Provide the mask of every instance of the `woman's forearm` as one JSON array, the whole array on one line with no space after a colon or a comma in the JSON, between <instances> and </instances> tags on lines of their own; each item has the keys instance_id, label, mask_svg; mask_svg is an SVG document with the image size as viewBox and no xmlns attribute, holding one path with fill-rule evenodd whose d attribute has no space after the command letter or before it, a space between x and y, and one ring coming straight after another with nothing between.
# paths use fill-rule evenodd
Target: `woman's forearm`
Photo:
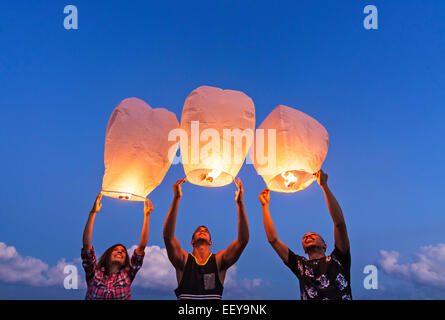
<instances>
[{"instance_id":1,"label":"woman's forearm","mask_svg":"<svg viewBox=\"0 0 445 320\"><path fill-rule=\"evenodd\" d=\"M91 242L93 227L96 214L96 212L92 212L94 211L90 212L87 222L84 229L83 238L83 248L87 250L90 250L92 246Z\"/></svg>"},{"instance_id":2,"label":"woman's forearm","mask_svg":"<svg viewBox=\"0 0 445 320\"><path fill-rule=\"evenodd\" d=\"M145 252L144 251L148 241L149 227L149 223L150 215L148 214L149 215L145 215L143 225L141 234L140 241L138 248L137 248L139 253Z\"/></svg>"}]
</instances>

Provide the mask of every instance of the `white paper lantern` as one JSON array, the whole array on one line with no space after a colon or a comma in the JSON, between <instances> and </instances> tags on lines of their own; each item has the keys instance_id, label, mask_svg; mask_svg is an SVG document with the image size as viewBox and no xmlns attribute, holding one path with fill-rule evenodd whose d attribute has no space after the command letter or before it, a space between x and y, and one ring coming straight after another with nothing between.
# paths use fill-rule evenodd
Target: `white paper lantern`
<instances>
[{"instance_id":1,"label":"white paper lantern","mask_svg":"<svg viewBox=\"0 0 445 320\"><path fill-rule=\"evenodd\" d=\"M156 188L162 181L171 164L168 153L177 150L178 142L167 140L170 131L179 127L178 121L174 113L162 108L153 109L145 102L137 98L129 98L122 101L115 109L110 117L106 133L104 160L105 168L102 189L103 195L116 198L134 201L144 201L148 194Z\"/></svg>"},{"instance_id":2,"label":"white paper lantern","mask_svg":"<svg viewBox=\"0 0 445 320\"><path fill-rule=\"evenodd\" d=\"M252 99L241 91L227 90L206 86L201 86L193 91L186 99L184 104L181 121L181 128L186 132L186 136L181 136L180 145L183 165L187 180L196 185L212 187L224 186L232 182L238 173L244 161L254 136L255 122L255 108Z\"/></svg>"},{"instance_id":3,"label":"white paper lantern","mask_svg":"<svg viewBox=\"0 0 445 320\"><path fill-rule=\"evenodd\" d=\"M274 191L289 193L305 189L315 180L313 174L320 169L328 151L329 139L326 129L316 120L304 113L295 109L282 105L280 105L269 114L257 130L255 141L255 154L253 158L254 165L257 171L263 178L268 188Z\"/></svg>"}]
</instances>

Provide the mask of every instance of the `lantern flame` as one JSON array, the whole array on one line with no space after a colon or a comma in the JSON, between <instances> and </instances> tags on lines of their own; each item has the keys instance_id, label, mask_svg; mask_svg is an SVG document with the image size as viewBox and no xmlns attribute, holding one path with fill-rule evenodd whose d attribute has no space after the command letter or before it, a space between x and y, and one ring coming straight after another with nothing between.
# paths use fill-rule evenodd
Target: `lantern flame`
<instances>
[{"instance_id":1,"label":"lantern flame","mask_svg":"<svg viewBox=\"0 0 445 320\"><path fill-rule=\"evenodd\" d=\"M286 187L293 187L298 180L298 179L292 172L288 171L289 172L285 172L281 173L281 175L285 180L284 184L285 184Z\"/></svg>"},{"instance_id":2,"label":"lantern flame","mask_svg":"<svg viewBox=\"0 0 445 320\"><path fill-rule=\"evenodd\" d=\"M127 200L131 199L132 195L127 193L121 193L118 197L119 199L123 199Z\"/></svg>"},{"instance_id":3,"label":"lantern flame","mask_svg":"<svg viewBox=\"0 0 445 320\"><path fill-rule=\"evenodd\" d=\"M205 177L206 182L211 183L213 183L220 174L221 174L222 170L218 169L212 169Z\"/></svg>"}]
</instances>

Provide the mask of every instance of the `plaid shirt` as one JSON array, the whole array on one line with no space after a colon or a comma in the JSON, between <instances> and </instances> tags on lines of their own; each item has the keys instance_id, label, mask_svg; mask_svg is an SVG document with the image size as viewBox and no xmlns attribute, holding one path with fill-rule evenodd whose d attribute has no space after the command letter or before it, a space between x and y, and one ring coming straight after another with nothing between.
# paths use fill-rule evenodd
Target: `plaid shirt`
<instances>
[{"instance_id":1,"label":"plaid shirt","mask_svg":"<svg viewBox=\"0 0 445 320\"><path fill-rule=\"evenodd\" d=\"M109 275L105 275L104 268L98 269L96 261L96 258L93 247L91 250L81 250L82 265L86 274L87 290L85 300L110 299L131 300L131 284L136 274L142 265L145 252L141 255L134 251L130 261L130 266L122 269L115 273Z\"/></svg>"}]
</instances>

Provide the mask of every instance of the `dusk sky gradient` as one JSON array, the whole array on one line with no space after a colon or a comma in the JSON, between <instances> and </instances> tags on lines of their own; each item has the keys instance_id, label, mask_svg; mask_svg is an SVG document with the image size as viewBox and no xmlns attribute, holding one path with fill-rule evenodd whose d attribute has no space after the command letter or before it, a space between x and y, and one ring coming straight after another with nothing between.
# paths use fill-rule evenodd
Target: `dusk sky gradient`
<instances>
[{"instance_id":1,"label":"dusk sky gradient","mask_svg":"<svg viewBox=\"0 0 445 320\"><path fill-rule=\"evenodd\" d=\"M444 185L445 131L445 2L439 1L165 1L96 1L76 0L71 2L49 1L25 1L3 2L0 6L0 153L0 215L0 242L15 249L21 257L33 257L54 268L62 257L71 262L80 258L83 228L94 200L101 189L104 170L103 157L106 126L113 109L125 98L138 97L153 107L163 107L175 113L179 121L185 99L192 90L202 85L242 91L252 98L256 109L256 127L280 104L296 108L317 119L328 130L330 141L328 153L322 169L329 174L328 184L342 207L350 236L352 263L352 293L354 299L445 299ZM251 164L244 164L239 174L245 189L244 201L250 229L250 241L236 266L236 284L222 297L238 299L300 299L298 281L267 242L258 195L267 186ZM224 249L236 238L237 220L234 184L219 188L206 188L185 183L179 210L176 234L185 250L191 251L190 237L198 225L207 225L212 235L214 252ZM314 182L308 189L293 194L271 193L271 213L280 239L295 252L303 255L300 238L308 231L320 233L327 242L329 254L333 248L333 225L321 188ZM114 243L123 243L129 248L138 243L143 220L143 204L102 197L103 206L96 219L93 234L93 244L98 255ZM83 299L86 289L65 290L61 282L30 285L30 280L18 280L0 270L0 299ZM148 196L153 205L148 245L163 248L162 227L173 197L172 184L185 176L182 165L172 165L161 185ZM173 290L134 284L133 299L175 299ZM379 290L364 290L363 267L376 264L379 272ZM363 8L368 4L376 5L379 13L379 30L365 30ZM69 4L78 6L79 30L65 30L63 7ZM13 271L12 262L0 245L0 269ZM77 260L80 277L85 276ZM34 262L24 258L24 264Z\"/></svg>"}]
</instances>

